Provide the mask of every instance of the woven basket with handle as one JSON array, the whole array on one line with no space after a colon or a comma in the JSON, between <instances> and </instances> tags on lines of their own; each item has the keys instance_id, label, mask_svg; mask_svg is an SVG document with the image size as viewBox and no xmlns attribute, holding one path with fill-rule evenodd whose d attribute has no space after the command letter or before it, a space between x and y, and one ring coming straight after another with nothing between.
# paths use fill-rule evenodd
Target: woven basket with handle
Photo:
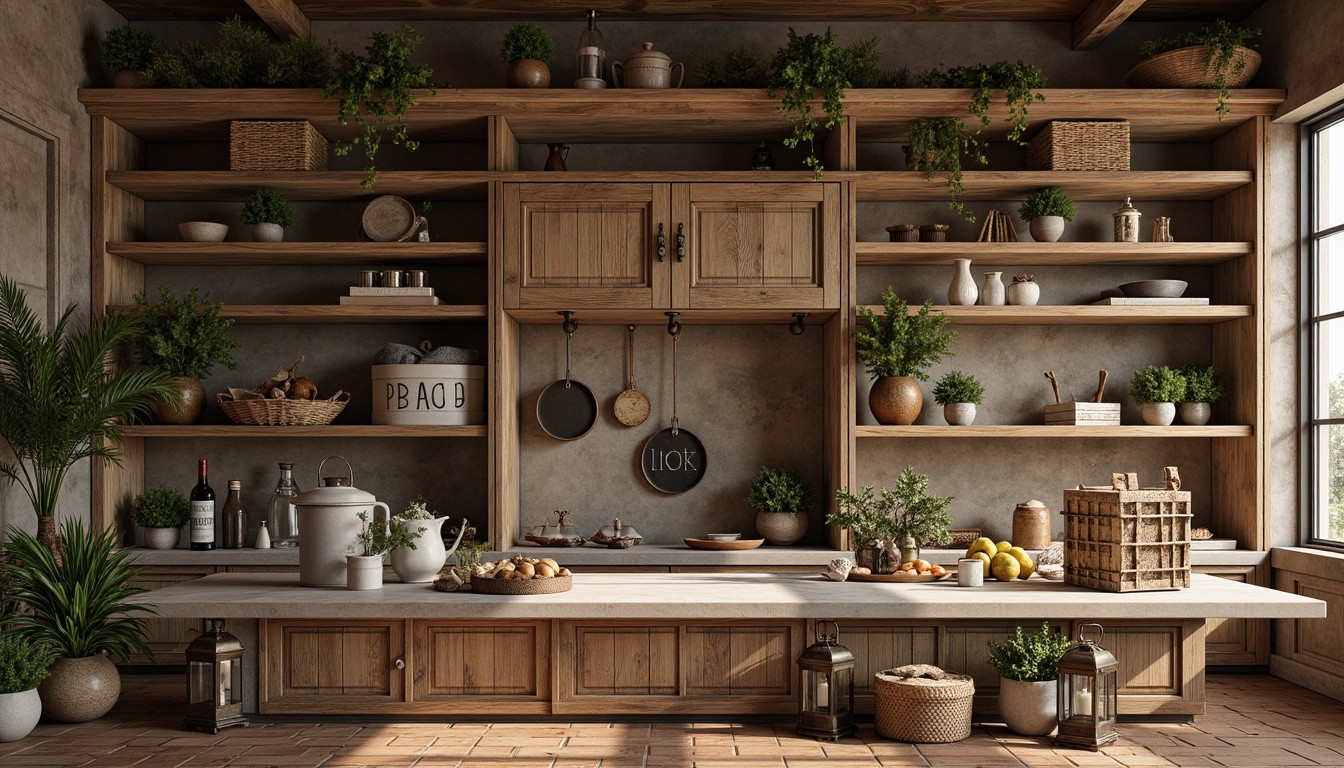
<instances>
[{"instance_id":1,"label":"woven basket with handle","mask_svg":"<svg viewBox=\"0 0 1344 768\"><path fill-rule=\"evenodd\" d=\"M970 737L974 683L970 676L944 672L935 665L906 665L876 673L874 679L876 732L884 738L913 743L944 743L962 740Z\"/></svg>"},{"instance_id":2,"label":"woven basket with handle","mask_svg":"<svg viewBox=\"0 0 1344 768\"><path fill-rule=\"evenodd\" d=\"M217 401L224 412L232 421L240 425L263 426L321 426L330 424L343 410L349 399L349 393L341 393L333 399L321 400L262 399L234 400L226 393L218 393Z\"/></svg>"}]
</instances>

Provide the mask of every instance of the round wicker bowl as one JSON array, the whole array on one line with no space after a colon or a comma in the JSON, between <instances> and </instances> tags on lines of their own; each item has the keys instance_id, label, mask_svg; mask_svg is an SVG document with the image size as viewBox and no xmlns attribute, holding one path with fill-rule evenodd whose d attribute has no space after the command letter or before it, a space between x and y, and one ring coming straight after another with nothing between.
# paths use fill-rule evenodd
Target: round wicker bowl
<instances>
[{"instance_id":1,"label":"round wicker bowl","mask_svg":"<svg viewBox=\"0 0 1344 768\"><path fill-rule=\"evenodd\" d=\"M974 683L970 676L945 672L933 665L908 665L874 674L875 722L877 733L884 738L913 743L943 743L963 740L970 736Z\"/></svg>"},{"instance_id":2,"label":"round wicker bowl","mask_svg":"<svg viewBox=\"0 0 1344 768\"><path fill-rule=\"evenodd\" d=\"M234 400L226 393L219 393L216 400L227 417L236 424L255 426L322 426L330 424L343 410L349 399L349 393L343 393L334 399L310 401L306 400L272 399Z\"/></svg>"},{"instance_id":3,"label":"round wicker bowl","mask_svg":"<svg viewBox=\"0 0 1344 768\"><path fill-rule=\"evenodd\" d=\"M1202 46L1194 46L1170 51L1153 56L1139 63L1126 75L1126 82L1130 87L1143 88L1182 88L1213 87L1214 73L1207 68L1205 62L1206 49ZM1241 88L1246 86L1258 71L1262 60L1259 53L1250 48L1238 47L1236 56L1245 63L1239 74L1228 76L1226 83L1227 88Z\"/></svg>"},{"instance_id":4,"label":"round wicker bowl","mask_svg":"<svg viewBox=\"0 0 1344 768\"><path fill-rule=\"evenodd\" d=\"M479 594L528 595L549 594L571 591L572 587L572 576L555 576L542 579L516 579L472 578L470 582L472 591Z\"/></svg>"}]
</instances>

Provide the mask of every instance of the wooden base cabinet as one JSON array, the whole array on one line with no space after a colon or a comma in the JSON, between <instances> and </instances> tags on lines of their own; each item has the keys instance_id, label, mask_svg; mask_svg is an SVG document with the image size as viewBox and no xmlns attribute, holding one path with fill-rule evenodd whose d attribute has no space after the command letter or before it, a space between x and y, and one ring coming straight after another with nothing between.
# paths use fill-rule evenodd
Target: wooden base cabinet
<instances>
[{"instance_id":1,"label":"wooden base cabinet","mask_svg":"<svg viewBox=\"0 0 1344 768\"><path fill-rule=\"evenodd\" d=\"M434 712L481 713L485 707L497 706L499 711L514 714L550 714L551 656L549 621L496 622L464 624L460 622L416 621L414 625L413 678L409 685L408 698L416 704L431 704Z\"/></svg>"},{"instance_id":2,"label":"wooden base cabinet","mask_svg":"<svg viewBox=\"0 0 1344 768\"><path fill-rule=\"evenodd\" d=\"M406 701L405 622L400 620L382 621L351 621L336 625L321 621L263 621L258 633L263 641L259 707L262 714L293 714L323 712L337 714L354 714L398 711L394 705Z\"/></svg>"},{"instance_id":3,"label":"wooden base cabinet","mask_svg":"<svg viewBox=\"0 0 1344 768\"><path fill-rule=\"evenodd\" d=\"M1265 665L1269 663L1270 632L1270 621L1262 619L1215 619L1207 620L1205 649L1207 663L1211 666L1242 666ZM1256 566L1202 566L1195 569L1200 572L1244 583L1261 583L1255 580Z\"/></svg>"}]
</instances>

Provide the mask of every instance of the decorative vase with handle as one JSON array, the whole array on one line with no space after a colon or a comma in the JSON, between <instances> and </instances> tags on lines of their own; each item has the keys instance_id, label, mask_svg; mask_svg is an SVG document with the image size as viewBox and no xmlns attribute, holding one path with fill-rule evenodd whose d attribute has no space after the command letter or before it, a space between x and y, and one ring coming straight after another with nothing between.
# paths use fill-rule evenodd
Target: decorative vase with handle
<instances>
[{"instance_id":1,"label":"decorative vase with handle","mask_svg":"<svg viewBox=\"0 0 1344 768\"><path fill-rule=\"evenodd\" d=\"M567 171L566 163L569 147L560 143L551 143L547 145L549 154L544 166L544 171Z\"/></svg>"},{"instance_id":2,"label":"decorative vase with handle","mask_svg":"<svg viewBox=\"0 0 1344 768\"><path fill-rule=\"evenodd\" d=\"M950 305L968 306L976 304L979 293L970 271L971 260L963 258L954 259L956 270L948 291L948 301Z\"/></svg>"},{"instance_id":3,"label":"decorative vase with handle","mask_svg":"<svg viewBox=\"0 0 1344 768\"><path fill-rule=\"evenodd\" d=\"M449 517L401 521L411 530L419 533L415 548L404 547L393 550L390 557L392 569L403 583L431 583L444 565L448 556L457 550L467 526L466 521L459 528L458 536L451 549L445 547L442 537L442 525Z\"/></svg>"}]
</instances>

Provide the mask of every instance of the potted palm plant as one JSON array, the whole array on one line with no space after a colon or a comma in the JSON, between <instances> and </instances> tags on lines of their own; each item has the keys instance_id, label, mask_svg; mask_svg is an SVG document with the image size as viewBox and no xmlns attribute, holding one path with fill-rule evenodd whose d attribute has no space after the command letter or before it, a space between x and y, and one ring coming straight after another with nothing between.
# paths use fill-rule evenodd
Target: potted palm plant
<instances>
[{"instance_id":1,"label":"potted palm plant","mask_svg":"<svg viewBox=\"0 0 1344 768\"><path fill-rule=\"evenodd\" d=\"M1212 413L1211 406L1225 395L1226 391L1225 385L1213 366L1186 365L1179 370L1186 383L1185 393L1178 406L1178 413L1182 423L1189 425L1201 426L1208 423Z\"/></svg>"},{"instance_id":2,"label":"potted palm plant","mask_svg":"<svg viewBox=\"0 0 1344 768\"><path fill-rule=\"evenodd\" d=\"M240 345L227 334L234 321L222 317L222 303L212 305L208 291L202 299L197 288L192 288L181 302L165 286L159 285L159 303L151 306L144 296L136 295L132 297L145 319L135 335L137 355L145 365L164 371L172 377L173 392L156 403L153 412L154 420L161 424L193 424L200 416L205 406L205 390L199 379L208 377L215 366L221 364L232 370L238 368L230 353Z\"/></svg>"},{"instance_id":3,"label":"potted palm plant","mask_svg":"<svg viewBox=\"0 0 1344 768\"><path fill-rule=\"evenodd\" d=\"M1142 405L1142 416L1146 424L1154 426L1169 426L1174 420L1176 413L1176 403L1184 401L1186 385L1185 380L1180 373L1165 366L1149 366L1136 372L1132 380L1130 393L1136 402Z\"/></svg>"},{"instance_id":4,"label":"potted palm plant","mask_svg":"<svg viewBox=\"0 0 1344 768\"><path fill-rule=\"evenodd\" d=\"M883 294L884 314L880 317L868 307L860 306L857 313L867 324L867 330L861 326L854 329L857 358L867 366L870 376L875 379L869 395L870 410L880 424L912 425L918 417L923 403L922 391L918 382L928 380L927 368L949 354L950 344L957 334L944 328L948 321L944 315L931 313L932 301L927 301L917 314L910 314L906 303L888 287Z\"/></svg>"},{"instance_id":5,"label":"potted palm plant","mask_svg":"<svg viewBox=\"0 0 1344 768\"><path fill-rule=\"evenodd\" d=\"M977 406L983 401L984 387L975 377L960 371L951 371L943 376L935 386L933 391L936 404L944 407L944 417L949 425L971 425L975 419Z\"/></svg>"},{"instance_id":6,"label":"potted palm plant","mask_svg":"<svg viewBox=\"0 0 1344 768\"><path fill-rule=\"evenodd\" d=\"M148 591L131 583L137 574L130 552L119 548L119 532L111 528L96 534L75 518L65 521L61 530L65 548L60 559L28 533L13 527L7 549L11 562L0 562L0 572L14 588L8 599L23 610L10 618L10 626L26 640L52 648L60 656L51 667L51 676L38 687L45 716L63 722L83 722L99 718L110 710L120 695L120 676L108 654L126 660L134 650L153 659L153 654L143 641L146 618L132 613L153 613L152 609L130 601L138 594Z\"/></svg>"},{"instance_id":7,"label":"potted palm plant","mask_svg":"<svg viewBox=\"0 0 1344 768\"><path fill-rule=\"evenodd\" d=\"M509 63L506 75L506 84L512 88L548 88L551 80L548 63L554 56L554 43L539 25L525 22L514 26L507 31L503 39L501 53L502 58Z\"/></svg>"},{"instance_id":8,"label":"potted palm plant","mask_svg":"<svg viewBox=\"0 0 1344 768\"><path fill-rule=\"evenodd\" d=\"M1029 222L1029 231L1036 242L1057 242L1063 234L1066 222L1072 221L1076 215L1076 205L1059 187L1047 187L1032 192L1018 210L1019 216Z\"/></svg>"},{"instance_id":9,"label":"potted palm plant","mask_svg":"<svg viewBox=\"0 0 1344 768\"><path fill-rule=\"evenodd\" d=\"M178 545L182 528L189 520L190 504L181 491L165 486L158 486L136 497L131 508L131 519L134 524L144 529L145 546L152 549L173 549Z\"/></svg>"},{"instance_id":10,"label":"potted palm plant","mask_svg":"<svg viewBox=\"0 0 1344 768\"><path fill-rule=\"evenodd\" d=\"M55 650L34 643L0 623L0 742L12 742L26 737L38 723L42 712L42 702L37 689L39 684L49 676L49 669L56 658Z\"/></svg>"},{"instance_id":11,"label":"potted palm plant","mask_svg":"<svg viewBox=\"0 0 1344 768\"><path fill-rule=\"evenodd\" d=\"M988 663L1000 673L999 710L1006 724L1013 732L1026 736L1043 736L1053 731L1057 723L1057 664L1070 646L1069 638L1060 632L1051 633L1048 622L1043 624L1039 633L1024 635L1022 628L1017 626L1013 635L1003 642L989 642Z\"/></svg>"},{"instance_id":12,"label":"potted palm plant","mask_svg":"<svg viewBox=\"0 0 1344 768\"><path fill-rule=\"evenodd\" d=\"M173 392L167 374L157 370L120 370L106 365L106 360L136 333L143 319L128 315L106 315L92 319L84 331L75 331L70 324L77 305L70 304L51 330L45 332L16 281L0 274L0 433L14 455L14 460L0 462L0 475L22 488L38 518L38 538L53 551L56 546L55 517L65 476L71 467L85 458L117 461L122 422L149 411L157 401Z\"/></svg>"},{"instance_id":13,"label":"potted palm plant","mask_svg":"<svg viewBox=\"0 0 1344 768\"><path fill-rule=\"evenodd\" d=\"M808 527L808 514L813 504L813 491L798 470L785 468L774 469L763 467L750 486L746 502L756 513L756 529L769 544L779 546L794 544L806 534Z\"/></svg>"}]
</instances>

